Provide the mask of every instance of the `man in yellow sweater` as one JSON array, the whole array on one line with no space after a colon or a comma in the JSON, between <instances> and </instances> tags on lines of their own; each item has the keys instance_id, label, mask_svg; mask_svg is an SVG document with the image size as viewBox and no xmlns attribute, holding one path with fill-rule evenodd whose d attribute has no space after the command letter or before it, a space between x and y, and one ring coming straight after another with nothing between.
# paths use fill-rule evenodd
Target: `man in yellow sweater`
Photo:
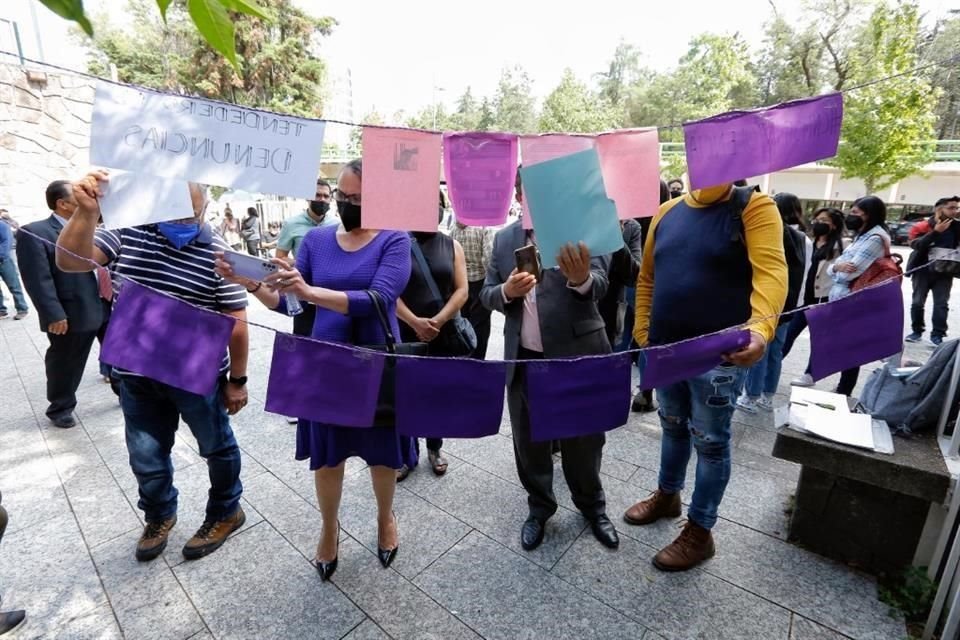
<instances>
[{"instance_id":1,"label":"man in yellow sweater","mask_svg":"<svg viewBox=\"0 0 960 640\"><path fill-rule=\"evenodd\" d=\"M711 531L731 472L731 420L747 369L762 357L768 341L773 337L787 292L787 271L784 256L781 219L774 200L751 189L727 184L695 191L664 203L651 225L644 250L636 294L635 340L642 346L668 344L742 324L750 330L751 341L744 349L724 356L725 362L712 370L688 380L657 389L663 433L658 491L625 511L624 520L631 525L647 525L662 518L681 516L681 496L687 467L693 448L697 450L696 482L685 527L675 541L657 553L652 563L665 572L691 569L716 553Z\"/></svg>"}]
</instances>

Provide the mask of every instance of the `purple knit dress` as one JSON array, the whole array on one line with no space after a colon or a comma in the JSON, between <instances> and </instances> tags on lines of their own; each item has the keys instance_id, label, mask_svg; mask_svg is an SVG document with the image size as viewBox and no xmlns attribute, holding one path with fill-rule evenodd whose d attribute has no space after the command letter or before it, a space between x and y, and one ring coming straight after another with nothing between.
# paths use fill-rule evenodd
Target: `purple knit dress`
<instances>
[{"instance_id":1,"label":"purple knit dress","mask_svg":"<svg viewBox=\"0 0 960 640\"><path fill-rule=\"evenodd\" d=\"M396 302L407 284L411 270L409 237L405 233L382 231L368 245L357 251L346 251L340 247L336 237L338 225L314 228L306 234L297 255L297 267L310 285L346 292L349 300L348 314L344 315L318 306L312 336L319 339L341 343L384 344L385 335L365 289L376 289L387 302L387 313L395 336L400 336L396 313ZM298 460L310 459L310 469L336 466L349 457L359 456L368 464L399 468L405 463L412 468L418 463L413 439L399 435L393 427L354 428L301 420L297 429L296 456ZM317 380L304 380L304 391L309 393L310 384L324 384L324 377L337 375L336 371L317 372Z\"/></svg>"}]
</instances>

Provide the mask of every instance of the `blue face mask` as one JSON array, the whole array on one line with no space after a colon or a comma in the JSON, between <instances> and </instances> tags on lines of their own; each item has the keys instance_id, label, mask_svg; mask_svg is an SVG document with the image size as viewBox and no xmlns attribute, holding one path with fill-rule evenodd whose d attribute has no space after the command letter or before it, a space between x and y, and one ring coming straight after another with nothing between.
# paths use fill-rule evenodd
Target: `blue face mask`
<instances>
[{"instance_id":1,"label":"blue face mask","mask_svg":"<svg viewBox=\"0 0 960 640\"><path fill-rule=\"evenodd\" d=\"M199 223L160 222L157 226L160 233L174 246L179 250L188 244L200 234L200 227Z\"/></svg>"}]
</instances>

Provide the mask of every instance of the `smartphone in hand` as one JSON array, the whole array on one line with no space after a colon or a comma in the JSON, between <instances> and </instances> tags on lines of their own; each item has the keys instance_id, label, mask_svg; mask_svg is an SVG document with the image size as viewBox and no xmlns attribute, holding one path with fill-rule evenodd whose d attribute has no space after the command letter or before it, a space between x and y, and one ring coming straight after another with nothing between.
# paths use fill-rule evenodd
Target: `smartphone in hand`
<instances>
[{"instance_id":1,"label":"smartphone in hand","mask_svg":"<svg viewBox=\"0 0 960 640\"><path fill-rule=\"evenodd\" d=\"M537 282L540 282L541 276L541 263L539 253L535 245L531 244L515 250L516 269L520 272L525 272L534 276Z\"/></svg>"},{"instance_id":2,"label":"smartphone in hand","mask_svg":"<svg viewBox=\"0 0 960 640\"><path fill-rule=\"evenodd\" d=\"M224 261L230 264L235 275L257 281L261 281L269 275L277 272L280 267L269 260L261 258L244 253L233 251L224 251Z\"/></svg>"}]
</instances>

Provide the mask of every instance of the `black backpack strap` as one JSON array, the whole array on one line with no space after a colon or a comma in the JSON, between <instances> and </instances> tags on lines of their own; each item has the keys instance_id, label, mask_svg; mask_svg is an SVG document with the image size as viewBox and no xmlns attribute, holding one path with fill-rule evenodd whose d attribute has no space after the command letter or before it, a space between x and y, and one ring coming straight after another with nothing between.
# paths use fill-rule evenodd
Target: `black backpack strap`
<instances>
[{"instance_id":1,"label":"black backpack strap","mask_svg":"<svg viewBox=\"0 0 960 640\"><path fill-rule=\"evenodd\" d=\"M731 241L745 243L744 230L742 219L743 212L748 205L753 195L758 189L754 186L746 186L744 187L733 187L733 192L731 196L731 212L732 222Z\"/></svg>"}]
</instances>

